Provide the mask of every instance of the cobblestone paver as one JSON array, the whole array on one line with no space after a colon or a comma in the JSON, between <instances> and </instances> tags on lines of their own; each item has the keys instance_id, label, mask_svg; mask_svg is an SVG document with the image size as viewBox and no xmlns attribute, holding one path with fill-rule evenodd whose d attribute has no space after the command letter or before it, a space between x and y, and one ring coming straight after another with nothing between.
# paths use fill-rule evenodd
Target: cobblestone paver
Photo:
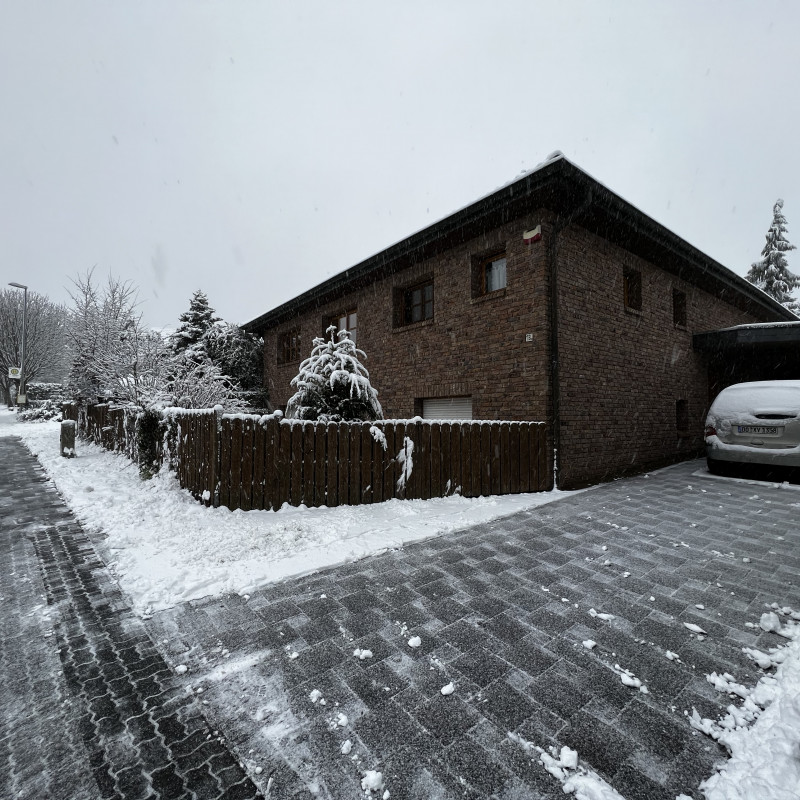
<instances>
[{"instance_id":1,"label":"cobblestone paver","mask_svg":"<svg viewBox=\"0 0 800 800\"><path fill-rule=\"evenodd\" d=\"M196 697L188 694L156 649L141 621L132 615L85 532L72 517L34 459L17 439L0 438L0 545L5 568L0 573L2 649L0 671L0 797L51 800L166 798L252 798L260 795L222 739L207 726Z\"/></svg>"},{"instance_id":2,"label":"cobblestone paver","mask_svg":"<svg viewBox=\"0 0 800 800\"><path fill-rule=\"evenodd\" d=\"M753 627L769 602L800 608L800 491L700 477L700 461L645 476L604 485L541 508L254 592L252 596L193 602L157 615L148 623L157 639L168 643L168 658L188 664L187 682L204 685L210 719L240 751L250 753L273 779L273 797L364 797L360 782L365 770L380 770L392 798L525 798L530 800L563 797L560 786L520 744L521 739L540 747L569 745L628 800L673 800L680 792L699 799L698 785L726 755L718 745L691 729L686 716L694 707L704 716L719 717L732 700L709 685L707 673L728 671L744 684L753 685L761 675L741 648L768 648L786 641ZM647 694L623 685L618 668L628 669L644 682ZM699 639L683 623L698 624L708 635ZM455 693L444 697L439 690L453 681ZM369 658L354 657L355 649L372 651ZM590 651L581 643L589 638L598 644ZM419 648L408 646L413 635L422 640ZM314 689L326 700L311 701ZM590 615L591 608L614 619Z\"/></svg>"}]
</instances>

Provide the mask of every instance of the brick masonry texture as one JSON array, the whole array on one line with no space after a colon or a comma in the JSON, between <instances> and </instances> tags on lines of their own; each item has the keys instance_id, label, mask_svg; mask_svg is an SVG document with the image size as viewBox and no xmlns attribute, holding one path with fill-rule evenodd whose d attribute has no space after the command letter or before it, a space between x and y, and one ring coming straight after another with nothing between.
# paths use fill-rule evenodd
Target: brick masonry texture
<instances>
[{"instance_id":1,"label":"brick masonry texture","mask_svg":"<svg viewBox=\"0 0 800 800\"><path fill-rule=\"evenodd\" d=\"M694 454L702 444L703 427L709 404L706 358L692 350L692 333L759 321L723 301L574 225L562 232L559 243L559 346L562 420L561 437L562 486L590 483L627 470L633 464L643 467ZM642 307L639 313L623 308L623 269L639 270L642 278ZM687 294L687 325L681 328L673 323L673 288ZM687 435L680 436L676 426L676 400L686 400L690 427Z\"/></svg>"},{"instance_id":2,"label":"brick masonry texture","mask_svg":"<svg viewBox=\"0 0 800 800\"><path fill-rule=\"evenodd\" d=\"M159 613L147 622L154 639L167 642L169 659L188 664L187 683L205 685L209 720L241 752L254 752L273 781L274 797L360 797L360 779L366 769L380 770L392 798L476 798L545 800L564 796L559 785L508 733L542 747L570 745L628 800L673 800L680 792L699 800L698 785L727 754L712 741L692 730L686 716L694 708L712 719L724 714L731 698L714 690L704 677L712 671L732 673L739 682L752 686L762 674L742 652L742 647L770 648L786 641L753 627L769 602L800 608L797 509L800 491L704 477L696 460L645 476L608 483L543 507L240 596L194 602ZM622 685L615 664L632 671L650 689L647 695ZM683 622L698 624L709 633L702 641L685 629ZM615 615L610 622L589 615L589 608ZM452 680L456 692L445 698L439 690ZM327 700L324 706L308 697L315 688ZM372 650L372 658L355 658L355 648ZM415 650L406 643L415 634L423 643ZM581 645L588 638L598 643L591 652ZM340 753L346 739L353 745L350 755ZM679 654L679 662L667 659L666 650Z\"/></svg>"},{"instance_id":3,"label":"brick masonry texture","mask_svg":"<svg viewBox=\"0 0 800 800\"><path fill-rule=\"evenodd\" d=\"M346 308L358 307L358 346L368 354L366 363L388 419L415 416L414 398L473 395L475 419L543 420L547 413L547 325L546 250L544 243L524 245L520 233L541 217L530 215L382 280L306 314L265 334L265 368L272 400L277 405L284 405L291 393L289 382L297 373L297 363L277 367L277 336L300 323L303 359L310 353L311 339L324 333L324 320ZM428 277L434 279L434 320L394 327L396 294ZM471 276L474 261L481 255L506 249L508 289L474 299ZM525 343L525 333L533 333L534 342Z\"/></svg>"},{"instance_id":4,"label":"brick masonry texture","mask_svg":"<svg viewBox=\"0 0 800 800\"><path fill-rule=\"evenodd\" d=\"M211 731L201 713L199 700L186 692L155 647L141 621L132 614L84 530L76 522L32 456L16 439L0 438L0 483L4 490L0 505L0 545L11 568L0 573L3 643L0 672L0 797L51 800L167 798L253 798L261 796L222 740Z\"/></svg>"},{"instance_id":5,"label":"brick masonry texture","mask_svg":"<svg viewBox=\"0 0 800 800\"><path fill-rule=\"evenodd\" d=\"M300 327L302 358L309 356L312 338L323 335L326 320L343 311L358 308L358 346L368 354L366 364L387 418L409 418L420 412L420 398L472 395L475 419L543 420L553 426L553 401L550 383L550 284L549 255L554 235L551 212L543 210L509 223L392 275L378 280L264 332L264 372L273 404L283 407L291 395L290 381L297 374L299 363L277 364L277 343L282 332ZM560 410L562 419L559 487L568 488L694 456L702 445L703 422L709 403L708 367L704 357L692 349L692 333L761 320L574 224L561 231L557 236ZM403 289L432 277L434 285L434 319L397 327L396 305ZM472 274L482 255L504 249L507 259L507 288L486 296L474 298ZM623 271L631 267L642 274L642 310L635 312L624 308ZM673 288L687 294L687 326L676 326L673 321ZM688 431L677 431L675 403L685 400L689 422ZM543 240L529 245L522 241L522 232L542 222Z\"/></svg>"}]
</instances>

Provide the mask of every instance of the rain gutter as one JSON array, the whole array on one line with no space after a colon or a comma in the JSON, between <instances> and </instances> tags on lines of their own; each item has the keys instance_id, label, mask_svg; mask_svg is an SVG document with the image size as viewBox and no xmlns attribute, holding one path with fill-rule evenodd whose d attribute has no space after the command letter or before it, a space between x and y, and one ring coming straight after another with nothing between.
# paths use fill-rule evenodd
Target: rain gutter
<instances>
[{"instance_id":1,"label":"rain gutter","mask_svg":"<svg viewBox=\"0 0 800 800\"><path fill-rule=\"evenodd\" d=\"M560 233L578 217L589 209L593 202L593 190L589 187L584 201L565 216L558 214L549 240L548 255L548 265L550 288L550 379L553 415L553 468L554 488L558 489L558 457L561 439L560 398L559 343L558 278L558 240Z\"/></svg>"}]
</instances>

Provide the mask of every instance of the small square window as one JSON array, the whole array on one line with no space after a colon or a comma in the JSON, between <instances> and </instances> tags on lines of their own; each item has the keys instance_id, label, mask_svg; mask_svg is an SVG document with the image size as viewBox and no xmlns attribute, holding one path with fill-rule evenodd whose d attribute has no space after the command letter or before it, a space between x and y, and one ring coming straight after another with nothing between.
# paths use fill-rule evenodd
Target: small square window
<instances>
[{"instance_id":1,"label":"small square window","mask_svg":"<svg viewBox=\"0 0 800 800\"><path fill-rule=\"evenodd\" d=\"M624 304L626 308L637 311L641 311L642 307L642 283L641 272L637 270L626 268L623 274Z\"/></svg>"},{"instance_id":2,"label":"small square window","mask_svg":"<svg viewBox=\"0 0 800 800\"><path fill-rule=\"evenodd\" d=\"M357 342L357 309L352 309L334 315L328 319L325 327L326 329L332 325L339 331L346 330L355 345Z\"/></svg>"},{"instance_id":3,"label":"small square window","mask_svg":"<svg viewBox=\"0 0 800 800\"><path fill-rule=\"evenodd\" d=\"M473 258L472 279L472 297L480 297L507 288L507 258L503 251Z\"/></svg>"},{"instance_id":4,"label":"small square window","mask_svg":"<svg viewBox=\"0 0 800 800\"><path fill-rule=\"evenodd\" d=\"M404 289L402 293L402 324L408 325L433 318L434 298L432 279L423 283Z\"/></svg>"},{"instance_id":5,"label":"small square window","mask_svg":"<svg viewBox=\"0 0 800 800\"><path fill-rule=\"evenodd\" d=\"M277 349L277 358L278 364L285 364L295 362L300 360L300 328L295 328L279 335Z\"/></svg>"},{"instance_id":6,"label":"small square window","mask_svg":"<svg viewBox=\"0 0 800 800\"><path fill-rule=\"evenodd\" d=\"M673 321L674 325L686 327L687 323L687 298L686 293L676 289L673 289Z\"/></svg>"}]
</instances>

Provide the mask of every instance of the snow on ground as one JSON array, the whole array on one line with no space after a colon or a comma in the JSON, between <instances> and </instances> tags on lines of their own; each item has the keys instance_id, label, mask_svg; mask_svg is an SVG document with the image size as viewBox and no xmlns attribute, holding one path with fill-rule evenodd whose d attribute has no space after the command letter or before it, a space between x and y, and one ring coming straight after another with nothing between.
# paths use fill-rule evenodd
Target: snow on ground
<instances>
[{"instance_id":1,"label":"snow on ground","mask_svg":"<svg viewBox=\"0 0 800 800\"><path fill-rule=\"evenodd\" d=\"M352 560L551 502L570 493L555 492L469 499L456 496L425 501L391 501L373 505L312 508L284 506L280 511L231 511L225 508L206 508L179 487L173 474L163 473L148 481L140 480L136 466L125 458L79 439L76 459L59 457L59 423L19 424L12 412L0 411L0 436L18 435L38 458L81 523L106 535L104 556L138 613L149 613L192 599L231 592L244 594L269 583Z\"/></svg>"},{"instance_id":2,"label":"snow on ground","mask_svg":"<svg viewBox=\"0 0 800 800\"><path fill-rule=\"evenodd\" d=\"M772 663L778 665L774 675L765 675L748 695L742 707L730 706L728 715L717 723L699 719L695 712L693 726L724 743L732 755L719 771L700 786L707 800L796 800L800 795L800 660L800 626L791 624L782 633L793 638L789 644L772 652ZM757 715L756 721L750 725L753 715Z\"/></svg>"}]
</instances>

